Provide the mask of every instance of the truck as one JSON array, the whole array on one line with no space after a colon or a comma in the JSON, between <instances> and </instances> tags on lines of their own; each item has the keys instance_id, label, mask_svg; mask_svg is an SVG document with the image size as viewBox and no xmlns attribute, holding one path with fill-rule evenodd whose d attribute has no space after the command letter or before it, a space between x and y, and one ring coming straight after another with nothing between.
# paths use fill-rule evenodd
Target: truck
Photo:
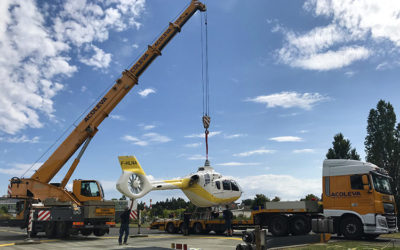
<instances>
[{"instance_id":1,"label":"truck","mask_svg":"<svg viewBox=\"0 0 400 250\"><path fill-rule=\"evenodd\" d=\"M196 0L192 0L186 9L165 30L155 41L139 58L130 69L123 71L122 75L93 108L86 115L83 119L30 178L15 177L11 178L8 188L8 198L16 201L16 208L15 219L11 221L1 221L1 225L19 226L23 228L27 228L32 236L44 231L47 237L65 237L71 234L94 235L101 236L109 232L109 228L114 225L115 206L114 202L104 200L104 191L99 181L77 179L73 181L72 191L68 191L66 187L83 154L91 141L98 131L98 127L103 121L125 96L138 82L138 78L157 57L161 55L161 51L176 34L181 31L182 26L188 21L197 10L206 12L206 5ZM52 179L80 148L80 151L72 163L68 171L60 183L51 183Z\"/></svg>"},{"instance_id":2,"label":"truck","mask_svg":"<svg viewBox=\"0 0 400 250\"><path fill-rule=\"evenodd\" d=\"M342 235L348 239L359 239L363 237L370 239L376 238L380 235L397 232L397 210L393 193L390 187L390 177L386 171L371 163L354 160L340 159L331 159L323 161L322 180L322 201L298 201L266 202L265 205L252 211L249 219L234 219L232 223L233 229L241 229L258 225L267 229L274 236L301 235L307 234L312 230L317 233L321 232ZM192 219L190 223L191 230L196 233L207 233L214 230L217 234L224 232L224 220L220 218L204 217L199 216ZM178 232L184 221L176 219L158 219L151 224L150 228L164 230L170 233ZM327 229L322 224L329 225Z\"/></svg>"}]
</instances>

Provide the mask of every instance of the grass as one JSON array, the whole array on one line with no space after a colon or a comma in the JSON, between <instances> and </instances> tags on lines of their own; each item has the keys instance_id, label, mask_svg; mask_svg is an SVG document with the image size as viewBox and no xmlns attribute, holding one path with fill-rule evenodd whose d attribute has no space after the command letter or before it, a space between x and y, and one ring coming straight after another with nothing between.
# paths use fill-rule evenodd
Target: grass
<instances>
[{"instance_id":1,"label":"grass","mask_svg":"<svg viewBox=\"0 0 400 250\"><path fill-rule=\"evenodd\" d=\"M326 244L321 244L321 243L305 246L294 247L288 248L286 249L299 250L329 249L334 250L334 249L343 250L371 250L386 249L384 250L400 249L400 246L395 246L395 244L393 241L385 242L368 242L350 241L347 241L343 242L330 242Z\"/></svg>"},{"instance_id":2,"label":"grass","mask_svg":"<svg viewBox=\"0 0 400 250\"><path fill-rule=\"evenodd\" d=\"M394 233L392 234L384 234L380 235L380 238L391 238L400 239L400 233Z\"/></svg>"}]
</instances>

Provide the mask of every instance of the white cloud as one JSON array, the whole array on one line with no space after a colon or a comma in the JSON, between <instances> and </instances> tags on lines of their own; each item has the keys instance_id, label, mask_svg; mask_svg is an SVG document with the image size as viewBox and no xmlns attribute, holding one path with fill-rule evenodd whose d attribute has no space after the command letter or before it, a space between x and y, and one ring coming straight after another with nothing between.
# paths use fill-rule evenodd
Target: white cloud
<instances>
[{"instance_id":1,"label":"white cloud","mask_svg":"<svg viewBox=\"0 0 400 250\"><path fill-rule=\"evenodd\" d=\"M235 154L232 156L245 157L249 156L254 155L271 154L277 152L274 150L270 150L262 148L260 149L254 150L240 153L236 154Z\"/></svg>"},{"instance_id":2,"label":"white cloud","mask_svg":"<svg viewBox=\"0 0 400 250\"><path fill-rule=\"evenodd\" d=\"M245 191L241 198L243 199L250 198L254 198L255 194L263 193L268 197L273 197L277 196L284 200L298 200L304 197L308 194L314 194L320 197L321 191L321 178L311 179L302 179L298 178L288 175L276 175L270 174L268 175L263 175L240 177L233 177Z\"/></svg>"},{"instance_id":3,"label":"white cloud","mask_svg":"<svg viewBox=\"0 0 400 250\"><path fill-rule=\"evenodd\" d=\"M201 134L194 134L183 136L186 138L205 138L205 134L203 133L199 133ZM223 132L220 131L212 131L214 132L209 132L208 138L209 136L209 138L220 134Z\"/></svg>"},{"instance_id":4,"label":"white cloud","mask_svg":"<svg viewBox=\"0 0 400 250\"><path fill-rule=\"evenodd\" d=\"M371 53L369 50L363 47L354 46L352 47L344 47L336 51L328 51L321 53L309 55L308 57L299 58L293 61L291 57L290 61L292 66L307 69L314 70L318 70L322 71L335 69L342 68L351 64L356 61L365 59L369 57Z\"/></svg>"},{"instance_id":5,"label":"white cloud","mask_svg":"<svg viewBox=\"0 0 400 250\"><path fill-rule=\"evenodd\" d=\"M87 87L86 86L82 86L81 88L81 92L84 93L87 89Z\"/></svg>"},{"instance_id":6,"label":"white cloud","mask_svg":"<svg viewBox=\"0 0 400 250\"><path fill-rule=\"evenodd\" d=\"M303 140L301 137L293 136L281 136L279 137L273 137L268 139L270 140L280 142L299 142Z\"/></svg>"},{"instance_id":7,"label":"white cloud","mask_svg":"<svg viewBox=\"0 0 400 250\"><path fill-rule=\"evenodd\" d=\"M169 137L161 135L157 133L153 133L155 132L151 133L147 133L142 136L146 138L150 141L155 142L165 143L171 141L171 139Z\"/></svg>"},{"instance_id":8,"label":"white cloud","mask_svg":"<svg viewBox=\"0 0 400 250\"><path fill-rule=\"evenodd\" d=\"M202 143L193 143L189 144L185 144L184 146L190 148L194 148L198 147L202 145Z\"/></svg>"},{"instance_id":9,"label":"white cloud","mask_svg":"<svg viewBox=\"0 0 400 250\"><path fill-rule=\"evenodd\" d=\"M157 126L153 125L144 125L143 128L145 130L150 130L155 128Z\"/></svg>"},{"instance_id":10,"label":"white cloud","mask_svg":"<svg viewBox=\"0 0 400 250\"><path fill-rule=\"evenodd\" d=\"M260 163L250 163L234 162L225 162L227 163L222 163L216 164L214 165L221 166L253 166L260 165Z\"/></svg>"},{"instance_id":11,"label":"white cloud","mask_svg":"<svg viewBox=\"0 0 400 250\"><path fill-rule=\"evenodd\" d=\"M283 92L269 95L259 96L252 98L246 99L256 103L260 103L267 104L267 108L279 107L288 108L295 108L293 107L301 108L306 110L310 110L315 105L320 102L324 101L329 100L329 98L318 93L303 93L303 94L295 92Z\"/></svg>"},{"instance_id":12,"label":"white cloud","mask_svg":"<svg viewBox=\"0 0 400 250\"><path fill-rule=\"evenodd\" d=\"M21 135L23 136L9 137L0 137L0 142L5 141L3 142L12 143L38 143L39 141L39 137L37 136L33 136L35 137L30 138L25 135Z\"/></svg>"},{"instance_id":13,"label":"white cloud","mask_svg":"<svg viewBox=\"0 0 400 250\"><path fill-rule=\"evenodd\" d=\"M110 118L116 120L124 121L125 119L126 118L120 115L109 115Z\"/></svg>"},{"instance_id":14,"label":"white cloud","mask_svg":"<svg viewBox=\"0 0 400 250\"><path fill-rule=\"evenodd\" d=\"M231 139L243 137L247 136L247 134L233 134L229 135L228 134L224 135L224 138L229 139Z\"/></svg>"},{"instance_id":15,"label":"white cloud","mask_svg":"<svg viewBox=\"0 0 400 250\"><path fill-rule=\"evenodd\" d=\"M295 154L302 153L315 153L315 150L313 149L296 149L298 150L293 150L293 153L297 153Z\"/></svg>"},{"instance_id":16,"label":"white cloud","mask_svg":"<svg viewBox=\"0 0 400 250\"><path fill-rule=\"evenodd\" d=\"M121 138L123 140L131 143L135 145L142 146L147 146L151 144L158 143L165 143L171 141L171 140L169 137L161 135L157 133L146 133L141 136L141 138L135 137L130 135L126 135Z\"/></svg>"},{"instance_id":17,"label":"white cloud","mask_svg":"<svg viewBox=\"0 0 400 250\"><path fill-rule=\"evenodd\" d=\"M152 88L148 88L146 89L145 89L141 91L138 92L138 94L142 97L147 97L149 94L156 93L156 90Z\"/></svg>"},{"instance_id":18,"label":"white cloud","mask_svg":"<svg viewBox=\"0 0 400 250\"><path fill-rule=\"evenodd\" d=\"M135 44L132 45L133 48L138 49L139 47L139 45L135 43Z\"/></svg>"},{"instance_id":19,"label":"white cloud","mask_svg":"<svg viewBox=\"0 0 400 250\"><path fill-rule=\"evenodd\" d=\"M141 140L139 138L128 135L126 135L122 137L122 140L133 143L134 144L140 146L147 146L149 142Z\"/></svg>"},{"instance_id":20,"label":"white cloud","mask_svg":"<svg viewBox=\"0 0 400 250\"><path fill-rule=\"evenodd\" d=\"M71 77L78 69L70 57L80 57L83 63L99 68L108 67L112 56L98 47L91 45L95 42L98 44L107 40L110 31L122 31L130 27L141 27L137 20L144 10L145 0L136 1L114 0L104 2L97 0L89 1L70 0L40 5L35 0L9 0L0 2L0 77L3 81L0 85L0 131L10 134L15 134L26 127L37 128L43 127L43 115L50 119L54 118L53 98L65 87L61 82L64 78ZM95 55L90 58L87 57L87 53ZM50 9L52 15L48 14Z\"/></svg>"},{"instance_id":21,"label":"white cloud","mask_svg":"<svg viewBox=\"0 0 400 250\"><path fill-rule=\"evenodd\" d=\"M28 164L19 163L10 164L14 167L10 168L0 168L0 173L9 175L13 176L17 176L19 177L23 175L26 171L26 174L23 176L30 176L34 174L35 170L36 170L44 163Z\"/></svg>"},{"instance_id":22,"label":"white cloud","mask_svg":"<svg viewBox=\"0 0 400 250\"><path fill-rule=\"evenodd\" d=\"M109 65L111 61L111 54L107 53L106 53L101 49L93 45L90 45L91 49L89 50L93 51L94 54L89 58L81 58L80 61L85 64L89 66L92 66L96 68L107 68Z\"/></svg>"},{"instance_id":23,"label":"white cloud","mask_svg":"<svg viewBox=\"0 0 400 250\"><path fill-rule=\"evenodd\" d=\"M194 155L192 155L187 157L188 160L206 160L206 157L202 155L198 154Z\"/></svg>"},{"instance_id":24,"label":"white cloud","mask_svg":"<svg viewBox=\"0 0 400 250\"><path fill-rule=\"evenodd\" d=\"M375 55L377 51L381 51L381 46L388 46L387 55L395 60L398 55L393 56L392 48L400 48L400 34L397 29L400 25L400 17L398 14L400 10L400 3L397 1L383 0L378 2L365 0L356 1L338 0L308 0L304 5L305 9L313 14L317 17L325 17L329 23L325 26L316 27L308 31L301 33L289 31L281 27L277 30L285 34L285 42L282 48L277 51L277 55L280 62L287 64L293 67L298 67L311 70L331 70L345 67L358 61L365 60L370 57ZM276 32L277 28L272 31Z\"/></svg>"}]
</instances>

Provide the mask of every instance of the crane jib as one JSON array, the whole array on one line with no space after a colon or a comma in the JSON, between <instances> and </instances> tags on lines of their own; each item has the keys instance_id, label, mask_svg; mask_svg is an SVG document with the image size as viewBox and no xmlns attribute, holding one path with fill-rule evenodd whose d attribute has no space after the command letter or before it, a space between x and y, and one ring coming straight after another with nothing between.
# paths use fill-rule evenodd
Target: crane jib
<instances>
[{"instance_id":1,"label":"crane jib","mask_svg":"<svg viewBox=\"0 0 400 250\"><path fill-rule=\"evenodd\" d=\"M98 104L93 108L85 118L84 120L85 122L89 121L89 120L101 107L106 101L108 99L105 97L103 97L102 100L100 100Z\"/></svg>"}]
</instances>

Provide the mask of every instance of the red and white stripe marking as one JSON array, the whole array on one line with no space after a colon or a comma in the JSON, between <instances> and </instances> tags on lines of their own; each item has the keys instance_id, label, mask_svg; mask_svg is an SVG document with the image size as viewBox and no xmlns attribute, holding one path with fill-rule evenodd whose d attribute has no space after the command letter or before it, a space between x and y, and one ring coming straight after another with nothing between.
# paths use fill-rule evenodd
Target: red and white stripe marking
<instances>
[{"instance_id":1,"label":"red and white stripe marking","mask_svg":"<svg viewBox=\"0 0 400 250\"><path fill-rule=\"evenodd\" d=\"M130 219L137 219L138 215L137 217L137 212L135 210L131 210L130 215Z\"/></svg>"},{"instance_id":2,"label":"red and white stripe marking","mask_svg":"<svg viewBox=\"0 0 400 250\"><path fill-rule=\"evenodd\" d=\"M42 210L38 212L38 221L46 221L50 220L50 210Z\"/></svg>"},{"instance_id":3,"label":"red and white stripe marking","mask_svg":"<svg viewBox=\"0 0 400 250\"><path fill-rule=\"evenodd\" d=\"M28 228L28 232L31 232L32 231L33 221L33 216L34 210L32 209L30 210L29 221Z\"/></svg>"},{"instance_id":4,"label":"red and white stripe marking","mask_svg":"<svg viewBox=\"0 0 400 250\"><path fill-rule=\"evenodd\" d=\"M9 183L7 192L8 196L11 196L12 195L11 184L10 185Z\"/></svg>"}]
</instances>

